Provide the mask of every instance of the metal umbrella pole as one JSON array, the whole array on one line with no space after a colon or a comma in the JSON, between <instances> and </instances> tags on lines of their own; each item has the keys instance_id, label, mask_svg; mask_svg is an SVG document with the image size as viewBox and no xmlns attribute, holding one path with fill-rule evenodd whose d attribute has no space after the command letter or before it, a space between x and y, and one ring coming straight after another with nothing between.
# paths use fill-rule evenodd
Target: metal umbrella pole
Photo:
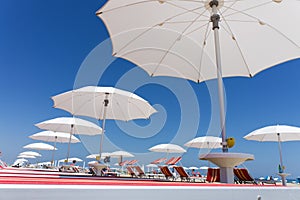
<instances>
[{"instance_id":1,"label":"metal umbrella pole","mask_svg":"<svg viewBox=\"0 0 300 200\"><path fill-rule=\"evenodd\" d=\"M280 156L280 163L282 170L282 172L284 172L284 168L282 156L282 151L281 144L280 133L277 133L278 139L279 154Z\"/></svg>"},{"instance_id":2,"label":"metal umbrella pole","mask_svg":"<svg viewBox=\"0 0 300 200\"><path fill-rule=\"evenodd\" d=\"M217 11L217 6L219 5L219 1L217 0L212 0L209 5L212 9L212 12L211 21L213 25L214 36L215 44L216 61L217 67L218 87L219 104L220 108L220 123L222 134L222 151L224 152L228 152L228 149L226 139L226 133L225 118L224 97L224 92L222 76L221 59L220 47L219 34L219 28L220 16Z\"/></svg>"},{"instance_id":3,"label":"metal umbrella pole","mask_svg":"<svg viewBox=\"0 0 300 200\"><path fill-rule=\"evenodd\" d=\"M289 175L284 173L284 168L285 168L283 164L282 153L281 142L280 133L277 133L278 139L278 145L279 149L280 161L281 170L279 170L279 175L281 176L282 180L282 185L285 186L286 186L286 176Z\"/></svg>"},{"instance_id":4,"label":"metal umbrella pole","mask_svg":"<svg viewBox=\"0 0 300 200\"><path fill-rule=\"evenodd\" d=\"M109 93L105 93L106 96L104 102L103 120L102 123L102 132L100 144L99 155L99 159L96 160L100 161L102 152L103 142L105 131L106 115L107 109L109 102L108 97Z\"/></svg>"},{"instance_id":5,"label":"metal umbrella pole","mask_svg":"<svg viewBox=\"0 0 300 200\"><path fill-rule=\"evenodd\" d=\"M67 163L69 158L70 152L70 146L71 140L73 133L74 128L74 124L71 124L71 130L69 140L68 147L67 156L65 162Z\"/></svg>"},{"instance_id":6,"label":"metal umbrella pole","mask_svg":"<svg viewBox=\"0 0 300 200\"><path fill-rule=\"evenodd\" d=\"M54 155L56 147L56 144L57 136L55 136L54 147L52 153L51 167L52 165L53 167L54 161Z\"/></svg>"}]
</instances>

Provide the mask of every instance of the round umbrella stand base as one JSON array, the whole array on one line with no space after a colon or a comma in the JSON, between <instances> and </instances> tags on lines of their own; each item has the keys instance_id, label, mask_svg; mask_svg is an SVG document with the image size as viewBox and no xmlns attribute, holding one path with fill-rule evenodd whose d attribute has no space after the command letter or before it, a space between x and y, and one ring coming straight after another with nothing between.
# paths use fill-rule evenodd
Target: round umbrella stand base
<instances>
[{"instance_id":1,"label":"round umbrella stand base","mask_svg":"<svg viewBox=\"0 0 300 200\"><path fill-rule=\"evenodd\" d=\"M254 160L254 156L252 154L238 153L229 153L224 152L222 153L214 153L204 154L200 155L200 160L207 160L211 162L220 167L220 182L223 183L230 183L230 184L234 183L234 179L233 168L238 165L239 165L246 161L250 160Z\"/></svg>"},{"instance_id":2,"label":"round umbrella stand base","mask_svg":"<svg viewBox=\"0 0 300 200\"><path fill-rule=\"evenodd\" d=\"M285 186L286 186L286 176L287 176L291 175L287 173L279 173L277 174L281 177L282 181L282 185Z\"/></svg>"}]
</instances>

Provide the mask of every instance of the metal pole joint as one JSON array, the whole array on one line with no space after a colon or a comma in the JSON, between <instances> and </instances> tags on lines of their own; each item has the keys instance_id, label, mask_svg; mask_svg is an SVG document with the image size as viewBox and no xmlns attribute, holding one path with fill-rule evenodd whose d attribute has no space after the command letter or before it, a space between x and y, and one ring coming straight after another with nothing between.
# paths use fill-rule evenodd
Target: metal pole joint
<instances>
[{"instance_id":1,"label":"metal pole joint","mask_svg":"<svg viewBox=\"0 0 300 200\"><path fill-rule=\"evenodd\" d=\"M213 24L213 28L211 29L215 30L216 28L219 29L220 15L218 14L213 14L211 17L211 21Z\"/></svg>"}]
</instances>

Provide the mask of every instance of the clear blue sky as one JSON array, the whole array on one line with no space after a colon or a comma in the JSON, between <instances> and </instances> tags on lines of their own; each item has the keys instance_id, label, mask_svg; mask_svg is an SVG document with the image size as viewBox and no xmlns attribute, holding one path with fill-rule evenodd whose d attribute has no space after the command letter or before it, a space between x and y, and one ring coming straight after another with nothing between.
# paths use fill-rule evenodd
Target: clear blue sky
<instances>
[{"instance_id":1,"label":"clear blue sky","mask_svg":"<svg viewBox=\"0 0 300 200\"><path fill-rule=\"evenodd\" d=\"M208 88L214 88L215 81L198 84L174 78L159 77L151 78L142 70L130 62L120 59L116 59L109 65L104 63L107 58L111 59L111 45L107 40L109 36L103 22L94 14L106 1L53 0L49 1L28 0L24 1L9 0L1 2L0 13L0 25L1 29L0 40L0 89L1 93L0 130L1 137L0 148L3 153L2 159L11 163L22 150L22 146L36 141L30 140L28 136L40 131L33 124L49 119L62 116L70 116L69 113L52 108L51 96L70 90L76 85L85 85L94 82L85 77L84 81L75 82L83 75L79 69L86 67L83 62L94 48L100 48L96 63L100 70L105 67L105 71L101 76L98 85L113 86L132 91L149 101L159 112L148 121L140 120L128 124L109 121L107 125L107 138L113 145L106 143L103 151L109 151L121 149L135 153L141 164L147 164L162 154L149 154L147 149L159 143L167 143L171 142L182 145L189 140L195 137L218 132L217 123L210 125L212 113L211 108L212 104ZM262 72L253 78L228 78L224 80L226 89L227 109L227 135L235 137L237 145L229 151L251 153L255 155L255 161L244 163L254 176L275 175L279 161L277 143L269 142L261 143L253 141L246 141L242 137L253 130L267 125L282 124L300 126L300 97L299 93L300 83L300 59L276 66ZM300 142L287 142L282 144L284 160L288 172L294 177L300 176L300 165L296 156L300 153ZM76 144L71 146L71 155L83 158L90 153L97 153L99 137L91 138L83 137L83 144ZM199 149L188 149L188 153L183 156L182 164L186 166L196 166L207 165L207 163L198 159ZM57 158L63 158L66 154L66 144L58 144ZM50 152L41 152L45 160L50 159Z\"/></svg>"}]
</instances>

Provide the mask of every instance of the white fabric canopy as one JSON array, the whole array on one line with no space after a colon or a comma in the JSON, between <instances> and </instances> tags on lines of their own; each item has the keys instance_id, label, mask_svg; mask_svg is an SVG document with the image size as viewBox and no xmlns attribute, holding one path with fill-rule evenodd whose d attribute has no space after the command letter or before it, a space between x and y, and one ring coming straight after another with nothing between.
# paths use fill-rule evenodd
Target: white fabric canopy
<instances>
[{"instance_id":1,"label":"white fabric canopy","mask_svg":"<svg viewBox=\"0 0 300 200\"><path fill-rule=\"evenodd\" d=\"M212 79L217 77L214 38L211 21L212 10L208 1L174 1L166 0L154 1L132 0L110 0L96 13L106 25L112 40L114 56L124 58L140 66L152 76L171 76L180 77L198 82ZM220 18L219 32L222 63L222 71L223 77L240 76L250 77L263 70L283 62L300 57L300 29L295 27L300 18L300 6L298 0L279 1L271 0L264 3L260 0L243 1L235 0L219 0L217 8Z\"/></svg>"},{"instance_id":2,"label":"white fabric canopy","mask_svg":"<svg viewBox=\"0 0 300 200\"><path fill-rule=\"evenodd\" d=\"M121 120L128 121L134 119L146 119L150 117L150 115L157 111L145 100L133 93L115 88L111 87L102 87L88 86L78 89L74 90L57 95L52 98L54 102L54 107L59 108L65 110L69 112L73 115L79 115L92 117L100 120L104 118L107 119ZM107 111L104 117L104 101L108 99Z\"/></svg>"},{"instance_id":3,"label":"white fabric canopy","mask_svg":"<svg viewBox=\"0 0 300 200\"><path fill-rule=\"evenodd\" d=\"M56 150L58 149L53 146L45 143L31 143L33 144L29 144L23 147L23 148L28 149L43 150Z\"/></svg>"},{"instance_id":4,"label":"white fabric canopy","mask_svg":"<svg viewBox=\"0 0 300 200\"><path fill-rule=\"evenodd\" d=\"M102 133L102 129L97 125L91 122L79 118L69 117L60 117L58 118L57 118L41 122L35 125L36 126L41 129L58 132L70 133L74 134L93 135L101 134Z\"/></svg>"},{"instance_id":5,"label":"white fabric canopy","mask_svg":"<svg viewBox=\"0 0 300 200\"><path fill-rule=\"evenodd\" d=\"M18 155L26 155L38 157L41 157L42 155L36 152L30 151L24 151L26 152L22 152Z\"/></svg>"},{"instance_id":6,"label":"white fabric canopy","mask_svg":"<svg viewBox=\"0 0 300 200\"><path fill-rule=\"evenodd\" d=\"M39 140L47 142L53 142L64 143L68 143L70 141L72 143L79 143L80 141L79 139L72 135L70 140L70 133L57 132L49 131L45 131L41 132L34 134L28 137L35 140Z\"/></svg>"},{"instance_id":7,"label":"white fabric canopy","mask_svg":"<svg viewBox=\"0 0 300 200\"><path fill-rule=\"evenodd\" d=\"M180 146L175 144L158 144L160 145L156 145L148 149L150 150L148 151L157 152L174 153L183 153L187 151Z\"/></svg>"},{"instance_id":8,"label":"white fabric canopy","mask_svg":"<svg viewBox=\"0 0 300 200\"><path fill-rule=\"evenodd\" d=\"M206 148L210 149L215 148L222 148L221 141L222 143L222 138L211 136L204 136L202 137L198 137L193 139L185 144L184 145L184 146L196 148Z\"/></svg>"}]
</instances>

